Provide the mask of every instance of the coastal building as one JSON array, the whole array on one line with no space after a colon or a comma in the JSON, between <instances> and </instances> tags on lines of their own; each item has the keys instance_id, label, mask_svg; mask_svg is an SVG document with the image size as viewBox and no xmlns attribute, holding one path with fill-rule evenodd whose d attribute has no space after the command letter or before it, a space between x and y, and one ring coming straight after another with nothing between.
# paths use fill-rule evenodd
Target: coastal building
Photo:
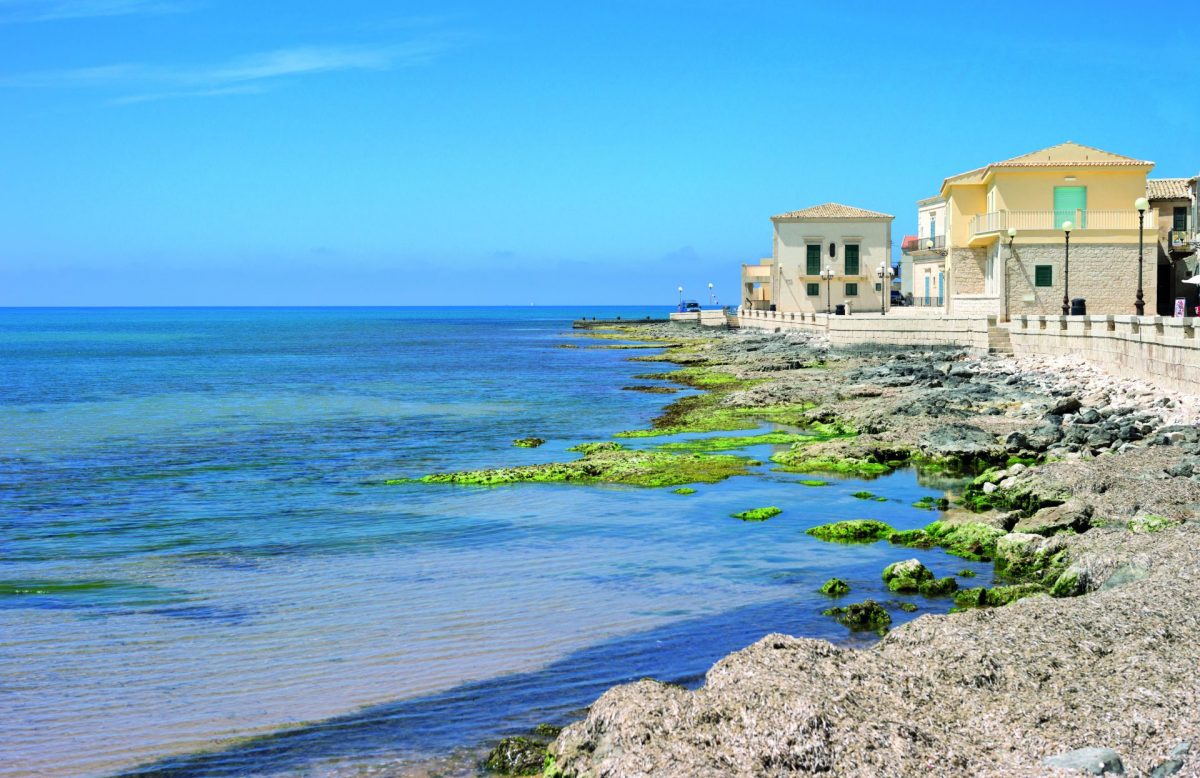
<instances>
[{"instance_id":1,"label":"coastal building","mask_svg":"<svg viewBox=\"0 0 1200 778\"><path fill-rule=\"evenodd\" d=\"M912 252L914 281L913 304L919 307L945 308L945 304L947 236L946 201L939 196L918 200L918 234L915 247Z\"/></svg>"},{"instance_id":2,"label":"coastal building","mask_svg":"<svg viewBox=\"0 0 1200 778\"><path fill-rule=\"evenodd\" d=\"M1135 201L1146 194L1147 175L1155 163L1068 142L945 178L939 196L945 206L944 309L954 315L993 315L1006 319L1022 314L1061 314L1064 298L1085 298L1088 313L1133 314L1138 281L1139 231ZM1155 313L1158 283L1157 260L1152 242L1147 252L1143 284L1147 315ZM927 199L919 207L921 215L937 204Z\"/></svg>"},{"instance_id":3,"label":"coastal building","mask_svg":"<svg viewBox=\"0 0 1200 778\"><path fill-rule=\"evenodd\" d=\"M1147 183L1146 196L1150 206L1158 215L1157 223L1147 225L1150 232L1157 235L1157 263L1159 270L1159 289L1157 307L1159 311L1174 311L1175 300L1183 299L1189 312L1194 312L1200 298L1200 287L1183 282L1198 273L1197 250L1199 238L1197 232L1197 186L1200 180L1199 176L1192 178L1149 179Z\"/></svg>"},{"instance_id":4,"label":"coastal building","mask_svg":"<svg viewBox=\"0 0 1200 778\"><path fill-rule=\"evenodd\" d=\"M847 306L848 311L877 311L890 304L891 278L891 229L894 216L883 213L835 203L828 203L773 216L773 254L769 271L772 293L771 299L776 311L813 313L829 311L839 305Z\"/></svg>"},{"instance_id":5,"label":"coastal building","mask_svg":"<svg viewBox=\"0 0 1200 778\"><path fill-rule=\"evenodd\" d=\"M773 300L772 296L773 258L765 258L754 264L743 264L741 276L742 284L742 308L749 310L769 310Z\"/></svg>"},{"instance_id":6,"label":"coastal building","mask_svg":"<svg viewBox=\"0 0 1200 778\"><path fill-rule=\"evenodd\" d=\"M913 295L913 251L917 248L918 235L907 235L902 238L901 245L901 258L898 271L898 288L905 300L911 300Z\"/></svg>"}]
</instances>

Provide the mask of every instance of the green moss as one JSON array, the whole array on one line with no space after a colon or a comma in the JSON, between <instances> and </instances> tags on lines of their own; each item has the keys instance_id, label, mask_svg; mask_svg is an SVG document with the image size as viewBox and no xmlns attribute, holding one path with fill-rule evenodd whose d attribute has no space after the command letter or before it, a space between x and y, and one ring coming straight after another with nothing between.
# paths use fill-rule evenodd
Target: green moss
<instances>
[{"instance_id":1,"label":"green moss","mask_svg":"<svg viewBox=\"0 0 1200 778\"><path fill-rule=\"evenodd\" d=\"M1181 523L1179 520L1155 515L1137 516L1126 523L1126 528L1132 532L1139 533L1153 533L1160 532Z\"/></svg>"},{"instance_id":2,"label":"green moss","mask_svg":"<svg viewBox=\"0 0 1200 778\"><path fill-rule=\"evenodd\" d=\"M994 556L994 566L996 575L1015 582L1036 583L1042 585L1052 583L1064 572L1069 562L1066 548L1053 544L1048 545L1039 538L1033 539L1023 535L1009 535L996 544Z\"/></svg>"},{"instance_id":3,"label":"green moss","mask_svg":"<svg viewBox=\"0 0 1200 778\"><path fill-rule=\"evenodd\" d=\"M766 506L732 514L732 517L743 521L758 522L767 520L782 513L780 508L773 506Z\"/></svg>"},{"instance_id":4,"label":"green moss","mask_svg":"<svg viewBox=\"0 0 1200 778\"><path fill-rule=\"evenodd\" d=\"M830 485L828 481L813 479L804 479L798 481L799 484L810 487L822 487Z\"/></svg>"},{"instance_id":5,"label":"green moss","mask_svg":"<svg viewBox=\"0 0 1200 778\"><path fill-rule=\"evenodd\" d=\"M719 451L737 449L758 445L790 445L804 437L795 433L769 432L757 435L745 436L711 437L664 444L658 446L658 450L669 451Z\"/></svg>"},{"instance_id":6,"label":"green moss","mask_svg":"<svg viewBox=\"0 0 1200 778\"><path fill-rule=\"evenodd\" d=\"M1002 607L1023 598L1047 592L1045 588L1037 584L1028 583L1011 585L999 586L988 589L981 587L977 587L960 591L955 595L955 603L956 609L980 608L985 607Z\"/></svg>"},{"instance_id":7,"label":"green moss","mask_svg":"<svg viewBox=\"0 0 1200 778\"><path fill-rule=\"evenodd\" d=\"M987 603L987 591L985 587L976 587L958 591L954 596L955 607L961 609L985 607Z\"/></svg>"},{"instance_id":8,"label":"green moss","mask_svg":"<svg viewBox=\"0 0 1200 778\"><path fill-rule=\"evenodd\" d=\"M673 394L679 391L677 388L667 386L649 385L630 385L622 387L623 390L639 392L651 394Z\"/></svg>"},{"instance_id":9,"label":"green moss","mask_svg":"<svg viewBox=\"0 0 1200 778\"><path fill-rule=\"evenodd\" d=\"M546 748L545 743L519 736L502 739L490 753L485 763L486 769L506 775L527 775L542 769L545 762Z\"/></svg>"},{"instance_id":10,"label":"green moss","mask_svg":"<svg viewBox=\"0 0 1200 778\"><path fill-rule=\"evenodd\" d=\"M512 445L516 447L529 448L535 448L543 445L546 441L543 439L536 437L528 437L513 440Z\"/></svg>"},{"instance_id":11,"label":"green moss","mask_svg":"<svg viewBox=\"0 0 1200 778\"><path fill-rule=\"evenodd\" d=\"M871 492L867 491L860 491L852 494L853 497L860 499L867 500L874 499L875 495Z\"/></svg>"},{"instance_id":12,"label":"green moss","mask_svg":"<svg viewBox=\"0 0 1200 778\"><path fill-rule=\"evenodd\" d=\"M653 419L651 429L631 430L618 433L615 437L628 438L640 438L689 433L744 430L757 428L764 422L801 426L805 420L805 413L815 406L808 404L800 404L753 408L724 406L720 404L725 393L684 396L668 405L662 415ZM807 441L819 439L820 435L802 435L795 439Z\"/></svg>"},{"instance_id":13,"label":"green moss","mask_svg":"<svg viewBox=\"0 0 1200 778\"><path fill-rule=\"evenodd\" d=\"M1079 573L1074 569L1068 568L1054 582L1050 589L1051 596L1056 597L1069 597L1076 596L1083 593L1085 588L1083 579Z\"/></svg>"},{"instance_id":14,"label":"green moss","mask_svg":"<svg viewBox=\"0 0 1200 778\"><path fill-rule=\"evenodd\" d=\"M1034 466L1039 463L1039 459L1036 457L1029 457L1011 456L1006 460L1005 467L1008 468L1014 466L1012 465L1021 464L1027 466Z\"/></svg>"},{"instance_id":15,"label":"green moss","mask_svg":"<svg viewBox=\"0 0 1200 778\"><path fill-rule=\"evenodd\" d=\"M883 570L882 577L885 584L891 591L900 593L921 591L922 586L934 580L933 574L916 559L911 559L890 564Z\"/></svg>"},{"instance_id":16,"label":"green moss","mask_svg":"<svg viewBox=\"0 0 1200 778\"><path fill-rule=\"evenodd\" d=\"M949 553L974 561L988 561L994 556L996 540L1007 533L1003 530L990 525L979 523L947 524L936 520L925 527L925 531L930 538Z\"/></svg>"},{"instance_id":17,"label":"green moss","mask_svg":"<svg viewBox=\"0 0 1200 778\"><path fill-rule=\"evenodd\" d=\"M680 487L673 490L673 493L681 495L690 495L696 493L696 489L689 487Z\"/></svg>"},{"instance_id":18,"label":"green moss","mask_svg":"<svg viewBox=\"0 0 1200 778\"><path fill-rule=\"evenodd\" d=\"M566 451L584 454L586 456L603 452L620 451L625 448L620 443L612 442L590 442L588 443L578 444L567 449Z\"/></svg>"},{"instance_id":19,"label":"green moss","mask_svg":"<svg viewBox=\"0 0 1200 778\"><path fill-rule=\"evenodd\" d=\"M804 443L799 443L789 450L772 455L771 460L779 465L781 470L789 472L810 473L835 473L868 477L881 475L890 472L893 468L888 465L869 459L810 454L803 449Z\"/></svg>"},{"instance_id":20,"label":"green moss","mask_svg":"<svg viewBox=\"0 0 1200 778\"><path fill-rule=\"evenodd\" d=\"M891 534L888 539L892 544L910 547L925 548L930 548L937 544L923 529L913 529L909 530L897 531Z\"/></svg>"},{"instance_id":21,"label":"green moss","mask_svg":"<svg viewBox=\"0 0 1200 778\"><path fill-rule=\"evenodd\" d=\"M556 765L556 760L553 754L547 751L544 759L542 771L542 778L563 778L563 774L560 768Z\"/></svg>"},{"instance_id":22,"label":"green moss","mask_svg":"<svg viewBox=\"0 0 1200 778\"><path fill-rule=\"evenodd\" d=\"M918 606L914 603L905 601L898 604L899 609L905 612L914 612L918 610Z\"/></svg>"},{"instance_id":23,"label":"green moss","mask_svg":"<svg viewBox=\"0 0 1200 778\"><path fill-rule=\"evenodd\" d=\"M929 496L924 496L913 503L913 507L926 510L947 510L950 506L949 500L943 497Z\"/></svg>"},{"instance_id":24,"label":"green moss","mask_svg":"<svg viewBox=\"0 0 1200 778\"><path fill-rule=\"evenodd\" d=\"M965 568L958 571L957 574L958 576L968 578L976 577L976 573L970 569Z\"/></svg>"},{"instance_id":25,"label":"green moss","mask_svg":"<svg viewBox=\"0 0 1200 778\"><path fill-rule=\"evenodd\" d=\"M822 540L832 542L851 543L874 542L888 537L895 531L884 522L868 519L842 521L824 524L808 529L805 533Z\"/></svg>"},{"instance_id":26,"label":"green moss","mask_svg":"<svg viewBox=\"0 0 1200 778\"><path fill-rule=\"evenodd\" d=\"M886 633L892 621L890 614L878 603L872 600L867 600L861 603L853 604L843 607L831 608L823 611L823 615L832 616L840 623L852 630L859 631L872 631L882 634Z\"/></svg>"},{"instance_id":27,"label":"green moss","mask_svg":"<svg viewBox=\"0 0 1200 778\"><path fill-rule=\"evenodd\" d=\"M958 586L956 579L948 576L939 579L923 581L919 586L919 590L922 595L930 597L942 596L946 596L951 594L957 590Z\"/></svg>"},{"instance_id":28,"label":"green moss","mask_svg":"<svg viewBox=\"0 0 1200 778\"><path fill-rule=\"evenodd\" d=\"M627 450L615 443L598 443L579 446L574 448L585 455L577 461L427 475L417 480L423 483L477 485L499 485L526 482L612 483L648 487L664 487L695 483L714 483L736 475L749 474L749 467L759 464L747 458L729 455L673 454L663 452ZM388 484L403 483L407 480L388 480Z\"/></svg>"},{"instance_id":29,"label":"green moss","mask_svg":"<svg viewBox=\"0 0 1200 778\"><path fill-rule=\"evenodd\" d=\"M847 594L850 590L849 586L844 580L837 578L831 578L823 584L820 590L821 593L832 596L841 596Z\"/></svg>"}]
</instances>

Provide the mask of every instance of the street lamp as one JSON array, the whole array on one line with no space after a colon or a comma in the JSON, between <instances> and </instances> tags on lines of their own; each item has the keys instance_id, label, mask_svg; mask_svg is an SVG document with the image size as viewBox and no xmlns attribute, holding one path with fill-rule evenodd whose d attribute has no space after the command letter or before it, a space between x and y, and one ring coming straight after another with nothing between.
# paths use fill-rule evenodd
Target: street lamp
<instances>
[{"instance_id":1,"label":"street lamp","mask_svg":"<svg viewBox=\"0 0 1200 778\"><path fill-rule=\"evenodd\" d=\"M684 310L683 303L683 288L680 284L677 289L679 296L679 300L678 309L681 314Z\"/></svg>"},{"instance_id":2,"label":"street lamp","mask_svg":"<svg viewBox=\"0 0 1200 778\"><path fill-rule=\"evenodd\" d=\"M1138 210L1139 220L1138 286L1136 295L1135 306L1136 316L1144 316L1143 279L1143 240L1144 218L1145 211L1148 209L1149 203L1145 197L1138 197L1135 202L1135 208Z\"/></svg>"},{"instance_id":3,"label":"street lamp","mask_svg":"<svg viewBox=\"0 0 1200 778\"><path fill-rule=\"evenodd\" d=\"M709 297L710 305L714 304L714 297L713 290L714 286L712 282L709 282L708 285Z\"/></svg>"},{"instance_id":4,"label":"street lamp","mask_svg":"<svg viewBox=\"0 0 1200 778\"><path fill-rule=\"evenodd\" d=\"M1064 296L1062 302L1062 315L1067 316L1069 313L1069 297L1068 293L1069 285L1069 241L1070 233L1074 226L1071 221L1064 221L1061 225L1065 235L1065 251L1064 274Z\"/></svg>"},{"instance_id":5,"label":"street lamp","mask_svg":"<svg viewBox=\"0 0 1200 778\"><path fill-rule=\"evenodd\" d=\"M827 315L831 315L831 281L834 275L834 274L831 262L819 273L820 277L826 281L827 293Z\"/></svg>"},{"instance_id":6,"label":"street lamp","mask_svg":"<svg viewBox=\"0 0 1200 778\"><path fill-rule=\"evenodd\" d=\"M885 301L890 297L891 285L891 280L895 274L895 269L882 261L876 269L875 274L880 281L881 301L881 315L885 315Z\"/></svg>"}]
</instances>

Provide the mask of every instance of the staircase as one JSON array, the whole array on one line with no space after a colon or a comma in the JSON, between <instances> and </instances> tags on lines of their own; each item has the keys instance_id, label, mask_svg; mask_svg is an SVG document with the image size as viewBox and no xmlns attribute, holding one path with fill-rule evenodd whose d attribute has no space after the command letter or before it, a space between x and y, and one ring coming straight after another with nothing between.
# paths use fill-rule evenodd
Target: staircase
<instances>
[{"instance_id":1,"label":"staircase","mask_svg":"<svg viewBox=\"0 0 1200 778\"><path fill-rule=\"evenodd\" d=\"M1003 353L1009 354L1013 353L1013 348L1011 342L1010 332L1007 326L998 324L995 317L989 317L988 322L988 353L992 354Z\"/></svg>"}]
</instances>

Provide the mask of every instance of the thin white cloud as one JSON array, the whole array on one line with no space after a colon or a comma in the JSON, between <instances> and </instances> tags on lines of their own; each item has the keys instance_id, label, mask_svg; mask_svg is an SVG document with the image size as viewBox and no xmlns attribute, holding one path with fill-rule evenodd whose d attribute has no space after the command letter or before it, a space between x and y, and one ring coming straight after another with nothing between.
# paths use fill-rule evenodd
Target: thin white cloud
<instances>
[{"instance_id":1,"label":"thin white cloud","mask_svg":"<svg viewBox=\"0 0 1200 778\"><path fill-rule=\"evenodd\" d=\"M121 63L95 67L26 73L0 79L0 86L27 88L97 89L125 93L112 98L110 102L124 104L182 97L208 97L265 92L286 79L325 73L356 71L382 71L427 64L457 44L452 37L439 36L390 45L303 46L262 52L209 65L165 66L136 63Z\"/></svg>"},{"instance_id":2,"label":"thin white cloud","mask_svg":"<svg viewBox=\"0 0 1200 778\"><path fill-rule=\"evenodd\" d=\"M191 8L189 3L172 0L0 0L0 24L42 22L101 17L162 14L182 12Z\"/></svg>"}]
</instances>

